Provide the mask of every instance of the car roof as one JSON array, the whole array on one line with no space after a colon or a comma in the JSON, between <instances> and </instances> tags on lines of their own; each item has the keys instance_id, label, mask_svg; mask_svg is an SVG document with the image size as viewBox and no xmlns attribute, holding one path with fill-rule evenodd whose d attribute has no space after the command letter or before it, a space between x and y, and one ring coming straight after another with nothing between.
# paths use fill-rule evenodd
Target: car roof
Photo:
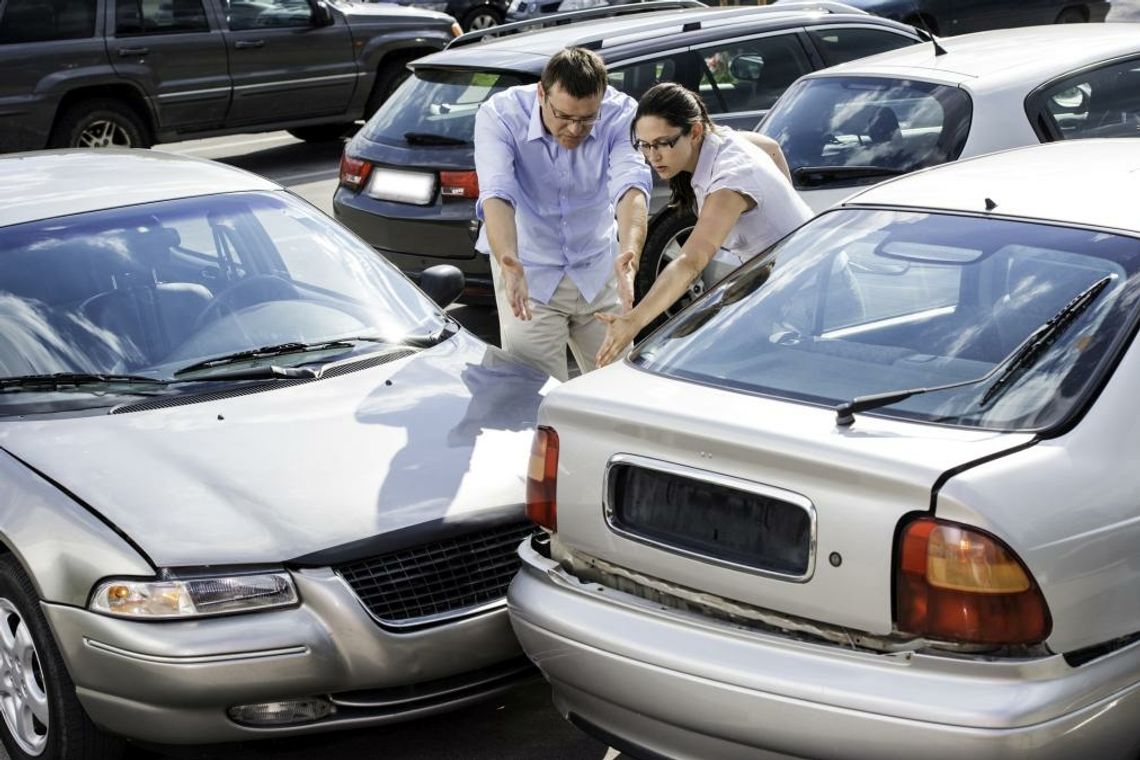
<instances>
[{"instance_id":1,"label":"car roof","mask_svg":"<svg viewBox=\"0 0 1140 760\"><path fill-rule=\"evenodd\" d=\"M1015 149L950 163L880 183L845 200L840 206L881 206L981 213L1115 229L1140 235L1140 217L1136 212L1135 200L1140 194L1140 141L1104 138L1064 141Z\"/></svg>"},{"instance_id":2,"label":"car roof","mask_svg":"<svg viewBox=\"0 0 1140 760\"><path fill-rule=\"evenodd\" d=\"M943 83L961 85L973 90L1022 81L1032 88L1054 77L1082 67L1140 51L1140 35L1133 24L1064 24L995 30L939 39L938 43L944 53L938 55L933 44L927 43L905 47L835 66L810 77L863 75L920 78Z\"/></svg>"},{"instance_id":3,"label":"car roof","mask_svg":"<svg viewBox=\"0 0 1140 760\"><path fill-rule=\"evenodd\" d=\"M153 150L93 149L73 149L9 154L0 157L0 175L6 179L0 186L0 227L60 216L171 199L230 192L281 189L279 185L249 172L215 162Z\"/></svg>"},{"instance_id":4,"label":"car roof","mask_svg":"<svg viewBox=\"0 0 1140 760\"><path fill-rule=\"evenodd\" d=\"M413 68L430 67L523 71L538 75L551 55L566 47L581 46L593 49L609 61L659 48L672 48L735 36L822 23L831 24L840 23L878 26L913 32L913 27L871 15L859 9L833 2L783 2L776 5L671 9L575 22L498 38L490 36L472 44L453 45L443 51L427 55L412 64Z\"/></svg>"}]
</instances>

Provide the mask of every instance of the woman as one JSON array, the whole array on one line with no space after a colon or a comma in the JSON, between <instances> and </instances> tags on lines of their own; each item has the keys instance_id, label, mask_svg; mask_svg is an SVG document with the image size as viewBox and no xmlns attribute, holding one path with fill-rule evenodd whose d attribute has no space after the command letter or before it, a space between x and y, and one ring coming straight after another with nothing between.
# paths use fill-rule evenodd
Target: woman
<instances>
[{"instance_id":1,"label":"woman","mask_svg":"<svg viewBox=\"0 0 1140 760\"><path fill-rule=\"evenodd\" d=\"M648 90L639 102L631 127L631 139L660 177L669 180L672 193L670 205L694 208L698 221L677 257L662 271L645 297L625 315L601 314L597 317L608 324L607 335L597 355L597 366L608 364L623 354L636 335L675 302L701 273L718 249L724 248L746 261L809 219L811 212L792 188L785 161L777 143L766 136L715 127L700 96L675 83L661 83Z\"/></svg>"}]
</instances>

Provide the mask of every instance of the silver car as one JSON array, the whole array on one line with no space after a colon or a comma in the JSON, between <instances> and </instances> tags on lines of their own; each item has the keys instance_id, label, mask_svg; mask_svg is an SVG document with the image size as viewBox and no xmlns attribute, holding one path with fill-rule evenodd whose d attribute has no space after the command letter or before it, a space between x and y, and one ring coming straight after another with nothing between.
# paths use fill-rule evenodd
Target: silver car
<instances>
[{"instance_id":1,"label":"silver car","mask_svg":"<svg viewBox=\"0 0 1140 760\"><path fill-rule=\"evenodd\" d=\"M114 735L167 744L230 741L376 724L441 711L496 692L532 672L509 628L503 595L519 563L514 548L532 529L523 516L525 463L538 405L549 379L463 331L441 308L463 288L457 270L437 270L420 283L440 301L435 304L371 249L330 219L267 180L218 164L144 151L67 151L0 158L0 431L0 732L10 758L108 758L123 744Z\"/></svg>"},{"instance_id":2,"label":"silver car","mask_svg":"<svg viewBox=\"0 0 1140 760\"><path fill-rule=\"evenodd\" d=\"M528 511L549 533L520 546L523 566L508 595L513 625L525 650L551 681L556 706L575 724L636 757L739 758L1136 758L1140 745L1140 476L1130 468L1140 457L1135 395L1140 383L1140 224L1134 206L1140 187L1140 141L1086 140L1038 146L951 164L883 183L819 216L740 269L646 340L627 360L555 388L541 405L529 477Z\"/></svg>"}]
</instances>

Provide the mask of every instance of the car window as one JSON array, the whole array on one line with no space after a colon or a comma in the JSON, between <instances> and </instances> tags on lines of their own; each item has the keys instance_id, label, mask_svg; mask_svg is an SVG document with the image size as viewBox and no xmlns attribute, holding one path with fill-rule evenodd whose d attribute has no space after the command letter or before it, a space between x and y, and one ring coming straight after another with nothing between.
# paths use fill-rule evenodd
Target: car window
<instances>
[{"instance_id":1,"label":"car window","mask_svg":"<svg viewBox=\"0 0 1140 760\"><path fill-rule=\"evenodd\" d=\"M209 31L206 13L201 0L116 0L116 36L125 36L147 34L202 32Z\"/></svg>"},{"instance_id":2,"label":"car window","mask_svg":"<svg viewBox=\"0 0 1140 760\"><path fill-rule=\"evenodd\" d=\"M223 0L228 28L234 31L251 29L272 28L307 27L312 25L312 9L306 0Z\"/></svg>"},{"instance_id":3,"label":"car window","mask_svg":"<svg viewBox=\"0 0 1140 760\"><path fill-rule=\"evenodd\" d=\"M1044 103L1043 117L1051 121L1056 135L1064 139L1073 139L1097 137L1140 137L1140 60L1132 60L1084 72L1054 84L1045 90L1040 101Z\"/></svg>"},{"instance_id":4,"label":"car window","mask_svg":"<svg viewBox=\"0 0 1140 760\"><path fill-rule=\"evenodd\" d=\"M701 48L698 52L711 74L711 80L700 84L701 93L711 113L724 112L728 113L768 110L786 89L800 76L811 71L812 66L798 36L791 33Z\"/></svg>"},{"instance_id":5,"label":"car window","mask_svg":"<svg viewBox=\"0 0 1140 760\"><path fill-rule=\"evenodd\" d=\"M669 81L679 81L679 70L691 69L693 73L692 79L699 82L700 73L692 56L684 52L680 52L664 57L642 61L632 64L615 66L608 70L608 84L638 101L646 91L656 84Z\"/></svg>"},{"instance_id":6,"label":"car window","mask_svg":"<svg viewBox=\"0 0 1140 760\"><path fill-rule=\"evenodd\" d=\"M969 132L972 111L969 97L958 88L917 81L886 78L834 76L807 79L794 85L769 113L759 130L779 141L786 156L797 188L856 184L880 181L883 177L943 163L959 157Z\"/></svg>"},{"instance_id":7,"label":"car window","mask_svg":"<svg viewBox=\"0 0 1140 760\"><path fill-rule=\"evenodd\" d=\"M524 75L494 72L437 70L418 68L384 104L364 127L363 134L368 140L401 143L410 141L420 144L443 143L470 144L473 139L475 114L479 106L493 95L509 87L536 81Z\"/></svg>"},{"instance_id":8,"label":"car window","mask_svg":"<svg viewBox=\"0 0 1140 760\"><path fill-rule=\"evenodd\" d=\"M827 66L832 66L863 57L915 44L918 40L895 32L878 29L860 28L827 27L808 30L809 35Z\"/></svg>"},{"instance_id":9,"label":"car window","mask_svg":"<svg viewBox=\"0 0 1140 760\"><path fill-rule=\"evenodd\" d=\"M823 214L777 245L771 252L738 270L636 349L634 362L654 372L737 390L831 406L865 395L965 383L956 389L916 395L874 413L958 425L1002 429L1040 429L1058 423L1077 406L1128 335L1140 284L1140 240L1093 231L1005 220L897 211L844 209ZM1047 342L1034 363L995 385L999 373L980 383L969 382L1000 371L1028 337L1091 287L1097 294L1064 331Z\"/></svg>"},{"instance_id":10,"label":"car window","mask_svg":"<svg viewBox=\"0 0 1140 760\"><path fill-rule=\"evenodd\" d=\"M95 0L9 0L3 7L0 19L0 44L7 44L89 38L94 36Z\"/></svg>"}]
</instances>

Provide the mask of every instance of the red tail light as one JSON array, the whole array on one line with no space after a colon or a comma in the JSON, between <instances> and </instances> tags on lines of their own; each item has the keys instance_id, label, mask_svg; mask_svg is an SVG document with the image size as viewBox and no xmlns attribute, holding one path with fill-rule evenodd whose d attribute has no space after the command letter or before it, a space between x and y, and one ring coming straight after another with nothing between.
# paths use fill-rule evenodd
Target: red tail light
<instances>
[{"instance_id":1,"label":"red tail light","mask_svg":"<svg viewBox=\"0 0 1140 760\"><path fill-rule=\"evenodd\" d=\"M1032 644L1043 641L1051 631L1051 620L1045 600L1037 585L1018 557L999 540L976 529L923 516L906 526L901 537L896 583L896 624L901 631L931 638L958 642L1001 645Z\"/></svg>"},{"instance_id":2,"label":"red tail light","mask_svg":"<svg viewBox=\"0 0 1140 760\"><path fill-rule=\"evenodd\" d=\"M339 172L339 180L340 184L353 190L358 190L365 185L372 169L372 165L368 161L352 157L345 153L341 157Z\"/></svg>"},{"instance_id":3,"label":"red tail light","mask_svg":"<svg viewBox=\"0 0 1140 760\"><path fill-rule=\"evenodd\" d=\"M440 193L443 200L456 199L477 199L479 194L479 187L476 172L472 171L459 172L455 171L440 171Z\"/></svg>"},{"instance_id":4,"label":"red tail light","mask_svg":"<svg viewBox=\"0 0 1140 760\"><path fill-rule=\"evenodd\" d=\"M528 468L526 513L528 518L539 525L552 531L557 529L557 516L556 493L559 444L557 433L552 428L541 426L535 432Z\"/></svg>"}]
</instances>

